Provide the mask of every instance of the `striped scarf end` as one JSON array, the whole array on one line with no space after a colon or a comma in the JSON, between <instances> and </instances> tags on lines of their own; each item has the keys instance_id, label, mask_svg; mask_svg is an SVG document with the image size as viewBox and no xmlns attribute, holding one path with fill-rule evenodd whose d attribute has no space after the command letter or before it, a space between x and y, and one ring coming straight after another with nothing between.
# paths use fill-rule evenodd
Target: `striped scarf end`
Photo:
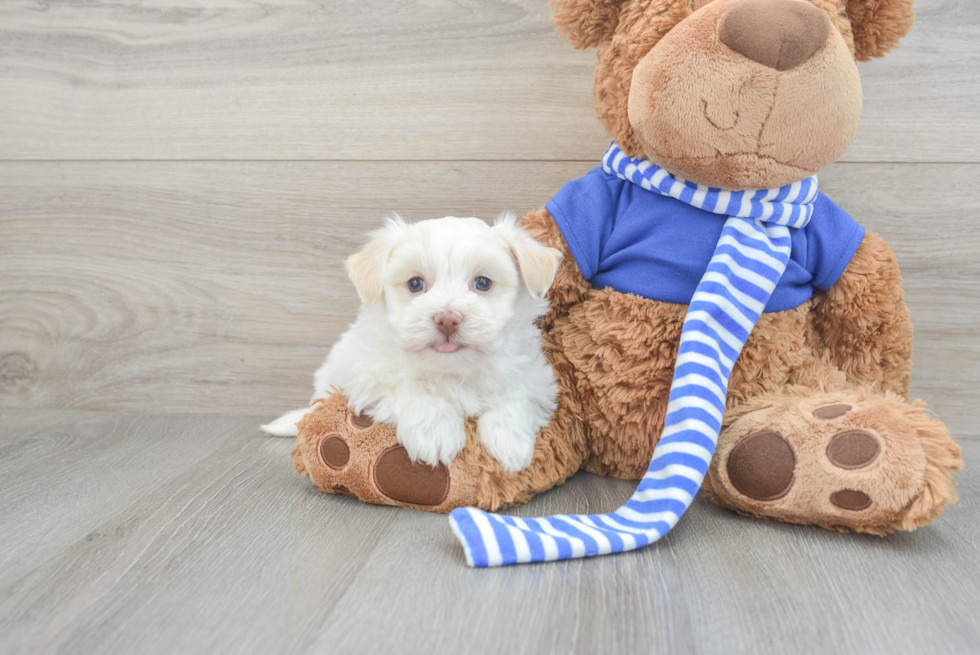
<instances>
[{"instance_id":1,"label":"striped scarf end","mask_svg":"<svg viewBox=\"0 0 980 655\"><path fill-rule=\"evenodd\" d=\"M483 539L471 513L481 511L471 508L459 508L452 510L449 516L450 526L454 535L462 545L467 565L473 568L487 568L491 566L486 555L486 550L483 546ZM481 557L474 558L474 546L480 551Z\"/></svg>"}]
</instances>

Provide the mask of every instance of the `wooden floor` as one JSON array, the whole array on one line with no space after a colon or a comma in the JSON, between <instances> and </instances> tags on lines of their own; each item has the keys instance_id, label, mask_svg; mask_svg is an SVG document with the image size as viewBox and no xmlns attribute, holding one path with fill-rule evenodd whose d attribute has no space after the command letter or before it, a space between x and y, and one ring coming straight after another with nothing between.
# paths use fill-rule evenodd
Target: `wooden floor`
<instances>
[{"instance_id":1,"label":"wooden floor","mask_svg":"<svg viewBox=\"0 0 980 655\"><path fill-rule=\"evenodd\" d=\"M613 557L491 570L469 570L444 516L369 505L323 494L290 470L288 441L260 436L254 418L210 415L141 415L71 411L7 409L0 412L0 653L583 653L853 653L870 654L975 653L980 639L980 524L977 520L980 478L974 466L961 475L961 501L930 527L885 538L837 534L818 529L740 518L701 497L666 539L645 550ZM633 484L581 474L562 487L535 499L519 515L611 511L629 496ZM980 441L965 442L966 461L980 461Z\"/></svg>"},{"instance_id":2,"label":"wooden floor","mask_svg":"<svg viewBox=\"0 0 980 655\"><path fill-rule=\"evenodd\" d=\"M912 395L925 399L965 449L959 502L930 527L881 539L738 518L701 498L666 540L641 552L594 560L492 571L468 570L444 518L322 495L293 473L286 441L261 437L256 425L309 399L311 375L358 306L341 264L388 211L415 218L524 212L545 204L564 183L595 166L608 142L592 110L593 53L576 51L554 35L546 0L69 0L0 2L0 653L240 652L245 653L663 652L668 653L968 653L980 649L980 409L980 4L974 0L919 0L913 32L886 58L861 65L865 110L858 134L842 160L821 173L821 188L868 229L882 234L898 254L915 329ZM608 510L629 496L632 484L582 475L517 511L523 514Z\"/></svg>"}]
</instances>

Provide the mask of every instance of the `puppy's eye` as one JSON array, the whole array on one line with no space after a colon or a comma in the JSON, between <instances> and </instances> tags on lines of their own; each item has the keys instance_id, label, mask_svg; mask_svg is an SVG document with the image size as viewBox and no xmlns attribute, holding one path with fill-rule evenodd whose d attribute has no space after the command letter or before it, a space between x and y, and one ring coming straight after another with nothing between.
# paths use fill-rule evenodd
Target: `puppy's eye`
<instances>
[{"instance_id":1,"label":"puppy's eye","mask_svg":"<svg viewBox=\"0 0 980 655\"><path fill-rule=\"evenodd\" d=\"M424 291L426 287L425 281L420 277L412 277L408 282L408 288L411 293L418 293Z\"/></svg>"},{"instance_id":2,"label":"puppy's eye","mask_svg":"<svg viewBox=\"0 0 980 655\"><path fill-rule=\"evenodd\" d=\"M477 276L474 281L474 287L476 290L485 292L489 290L492 286L492 282L489 278L481 276Z\"/></svg>"}]
</instances>

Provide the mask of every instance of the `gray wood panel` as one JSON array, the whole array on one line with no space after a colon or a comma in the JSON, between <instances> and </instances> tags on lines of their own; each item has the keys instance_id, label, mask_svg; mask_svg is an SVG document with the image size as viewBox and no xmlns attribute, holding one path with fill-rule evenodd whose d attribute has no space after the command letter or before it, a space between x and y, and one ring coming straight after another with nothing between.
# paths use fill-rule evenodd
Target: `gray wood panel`
<instances>
[{"instance_id":1,"label":"gray wood panel","mask_svg":"<svg viewBox=\"0 0 980 655\"><path fill-rule=\"evenodd\" d=\"M342 262L386 212L397 210L415 219L448 214L490 217L507 208L523 212L541 205L565 182L589 170L592 162L536 163L469 162L369 163L21 163L0 163L0 305L0 405L143 411L229 412L270 416L308 401L313 371L357 310L356 295L344 276ZM866 226L885 235L899 255L916 329L913 393L926 399L958 435L971 433L974 422L973 391L980 383L980 262L976 218L980 213L980 165L837 164L822 174L822 188Z\"/></svg>"},{"instance_id":2,"label":"gray wood panel","mask_svg":"<svg viewBox=\"0 0 980 655\"><path fill-rule=\"evenodd\" d=\"M160 0L149 5L135 0L43 3L26 0L5 0L0 9L0 159L295 159L342 160L439 159L519 160L593 159L602 153L607 141L594 115L591 91L594 53L576 51L554 34L545 0L362 0L358 2L195 2ZM980 4L972 0L922 0L916 4L917 23L898 51L883 59L860 66L865 88L865 110L859 131L845 161L979 162L980 134Z\"/></svg>"},{"instance_id":3,"label":"gray wood panel","mask_svg":"<svg viewBox=\"0 0 980 655\"><path fill-rule=\"evenodd\" d=\"M903 654L972 652L980 636L980 555L977 551L980 443L966 442L959 503L927 529L880 538L740 518L700 497L675 530L661 543L638 552L592 560L476 571L467 568L444 516L368 505L320 493L292 471L287 441L259 436L253 418L228 416L150 416L0 409L0 554L0 652L9 653L454 653L476 650L521 653L822 653ZM631 483L582 474L516 512L523 515L610 510L631 494Z\"/></svg>"}]
</instances>

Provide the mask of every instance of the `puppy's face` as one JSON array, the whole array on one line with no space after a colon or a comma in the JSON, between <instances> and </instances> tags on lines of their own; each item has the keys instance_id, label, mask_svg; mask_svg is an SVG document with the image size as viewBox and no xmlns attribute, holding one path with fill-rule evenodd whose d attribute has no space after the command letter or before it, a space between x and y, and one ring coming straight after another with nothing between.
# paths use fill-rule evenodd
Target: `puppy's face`
<instances>
[{"instance_id":1,"label":"puppy's face","mask_svg":"<svg viewBox=\"0 0 980 655\"><path fill-rule=\"evenodd\" d=\"M554 278L560 256L559 251L540 245L516 225L513 216L504 216L493 227L476 218L443 218L408 224L396 217L375 234L367 246L348 260L348 270L364 305L372 305L383 300L386 317L401 348L407 351L448 357L465 350L488 353L496 350L507 325L514 318L523 297L543 298Z\"/></svg>"}]
</instances>

